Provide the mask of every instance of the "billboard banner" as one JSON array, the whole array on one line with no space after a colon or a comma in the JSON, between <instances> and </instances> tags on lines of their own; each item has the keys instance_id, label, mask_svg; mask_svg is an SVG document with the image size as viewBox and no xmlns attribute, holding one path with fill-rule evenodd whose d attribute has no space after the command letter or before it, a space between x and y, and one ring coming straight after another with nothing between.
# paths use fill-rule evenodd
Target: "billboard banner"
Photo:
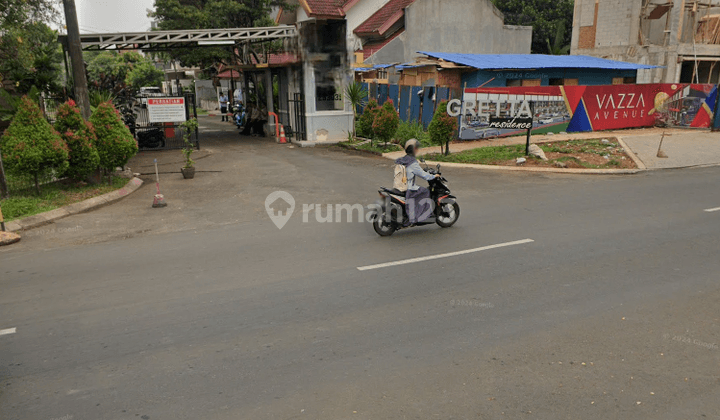
<instances>
[{"instance_id":1,"label":"billboard banner","mask_svg":"<svg viewBox=\"0 0 720 420\"><path fill-rule=\"evenodd\" d=\"M535 132L570 132L593 131L646 127L657 125L683 127L711 127L713 120L713 112L717 98L717 86L709 84L641 84L635 85L569 86L512 87L498 88L465 88L462 104L455 104L461 116L461 128L460 137L465 140L515 134L513 130L501 130L491 125L491 117L513 116L513 111L527 101L535 105L533 113Z\"/></svg>"}]
</instances>

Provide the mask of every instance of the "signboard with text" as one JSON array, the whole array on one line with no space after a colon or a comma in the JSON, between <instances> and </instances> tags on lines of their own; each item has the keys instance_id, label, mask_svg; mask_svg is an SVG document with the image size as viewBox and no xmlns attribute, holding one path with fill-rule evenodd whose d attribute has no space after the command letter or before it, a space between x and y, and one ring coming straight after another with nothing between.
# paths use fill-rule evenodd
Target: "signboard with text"
<instances>
[{"instance_id":1,"label":"signboard with text","mask_svg":"<svg viewBox=\"0 0 720 420\"><path fill-rule=\"evenodd\" d=\"M533 118L521 118L517 117L513 118L501 117L497 117L491 116L489 119L489 128L502 129L527 130L533 128Z\"/></svg>"},{"instance_id":2,"label":"signboard with text","mask_svg":"<svg viewBox=\"0 0 720 420\"><path fill-rule=\"evenodd\" d=\"M659 120L670 126L685 127L710 127L713 120L713 113L718 96L717 86L709 84L643 84L584 86L551 86L472 88L465 89L462 101L456 100L448 110L448 114L460 116L461 128L460 137L464 139L475 139L513 134L524 129L500 124L499 119L506 118L529 117L525 111L527 101L534 104L535 127L558 133L564 131L571 132L609 130L653 126ZM499 123L493 124L493 119Z\"/></svg>"},{"instance_id":3,"label":"signboard with text","mask_svg":"<svg viewBox=\"0 0 720 420\"><path fill-rule=\"evenodd\" d=\"M186 121L186 115L185 98L181 97L160 97L156 98L148 98L147 101L148 114L150 123L158 123L173 122L178 123Z\"/></svg>"}]
</instances>

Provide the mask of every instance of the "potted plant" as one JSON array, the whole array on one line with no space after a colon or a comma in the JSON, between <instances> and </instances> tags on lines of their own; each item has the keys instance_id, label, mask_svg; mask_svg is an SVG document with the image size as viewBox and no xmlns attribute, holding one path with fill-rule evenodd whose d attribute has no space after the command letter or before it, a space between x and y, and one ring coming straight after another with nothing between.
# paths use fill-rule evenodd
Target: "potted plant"
<instances>
[{"instance_id":1,"label":"potted plant","mask_svg":"<svg viewBox=\"0 0 720 420\"><path fill-rule=\"evenodd\" d=\"M181 168L181 172L185 180L186 179L193 179L195 172L194 162L191 157L192 154L195 150L194 146L191 141L192 133L196 131L198 127L197 119L193 118L181 124L184 134L184 140L185 146L182 150L185 160L185 165Z\"/></svg>"}]
</instances>

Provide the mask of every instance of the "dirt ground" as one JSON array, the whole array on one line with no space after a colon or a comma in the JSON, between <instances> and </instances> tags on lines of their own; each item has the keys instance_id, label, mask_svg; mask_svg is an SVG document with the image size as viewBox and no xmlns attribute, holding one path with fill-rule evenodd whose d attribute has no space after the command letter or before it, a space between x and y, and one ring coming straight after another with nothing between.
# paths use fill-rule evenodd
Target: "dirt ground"
<instances>
[{"instance_id":1,"label":"dirt ground","mask_svg":"<svg viewBox=\"0 0 720 420\"><path fill-rule=\"evenodd\" d=\"M543 143L539 146L544 150L548 160L530 159L525 163L526 166L541 167L556 167L560 164L567 168L582 169L594 168L633 169L637 168L634 162L627 154L615 138L606 138L609 143L605 144L596 139L590 140L560 141ZM507 161L500 164L514 166L516 161Z\"/></svg>"}]
</instances>

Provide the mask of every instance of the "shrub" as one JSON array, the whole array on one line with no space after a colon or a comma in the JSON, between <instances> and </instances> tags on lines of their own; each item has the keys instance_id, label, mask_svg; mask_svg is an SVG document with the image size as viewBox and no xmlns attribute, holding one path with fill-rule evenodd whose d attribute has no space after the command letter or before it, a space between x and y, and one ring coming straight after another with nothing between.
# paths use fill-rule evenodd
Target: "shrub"
<instances>
[{"instance_id":1,"label":"shrub","mask_svg":"<svg viewBox=\"0 0 720 420\"><path fill-rule=\"evenodd\" d=\"M191 159L191 155L195 150L194 146L191 141L192 136L198 128L198 124L197 119L192 118L181 124L184 133L183 138L185 147L182 150L185 160L185 164L184 168L189 168L193 167L195 162Z\"/></svg>"},{"instance_id":2,"label":"shrub","mask_svg":"<svg viewBox=\"0 0 720 420\"><path fill-rule=\"evenodd\" d=\"M395 109L392 100L388 100L383 105L376 113L372 127L376 139L383 141L385 144L392 139L396 132L399 124L399 117L398 113Z\"/></svg>"},{"instance_id":3,"label":"shrub","mask_svg":"<svg viewBox=\"0 0 720 420\"><path fill-rule=\"evenodd\" d=\"M373 138L373 124L375 117L375 115L380 108L376 100L371 99L368 103L363 111L363 113L356 123L356 131L358 136L368 138Z\"/></svg>"},{"instance_id":4,"label":"shrub","mask_svg":"<svg viewBox=\"0 0 720 420\"><path fill-rule=\"evenodd\" d=\"M3 155L3 163L8 172L12 174L33 176L36 191L39 195L39 178L63 172L68 168L68 146L62 138L45 118L36 103L26 96L22 100L11 124L5 132L0 142L0 149Z\"/></svg>"},{"instance_id":5,"label":"shrub","mask_svg":"<svg viewBox=\"0 0 720 420\"><path fill-rule=\"evenodd\" d=\"M100 160L100 165L106 172L111 173L117 167L122 167L137 153L138 149L137 143L127 127L122 120L121 115L110 102L106 102L99 105L89 120L95 128L97 139L97 148Z\"/></svg>"},{"instance_id":6,"label":"shrub","mask_svg":"<svg viewBox=\"0 0 720 420\"><path fill-rule=\"evenodd\" d=\"M83 119L79 110L74 101L71 100L58 107L55 129L59 132L68 146L69 150L69 166L65 174L69 177L79 180L84 179L96 171L100 163L100 159L96 146L97 140L94 129L91 123Z\"/></svg>"},{"instance_id":7,"label":"shrub","mask_svg":"<svg viewBox=\"0 0 720 420\"><path fill-rule=\"evenodd\" d=\"M424 128L422 124L416 121L404 122L406 121L400 121L398 128L394 137L393 142L397 144L404 145L409 139L417 139L424 148L432 145L428 132L424 130Z\"/></svg>"},{"instance_id":8,"label":"shrub","mask_svg":"<svg viewBox=\"0 0 720 420\"><path fill-rule=\"evenodd\" d=\"M457 119L447 114L447 101L442 101L437 107L432 120L428 128L428 133L433 144L440 145L442 152L443 144L445 144L445 155L449 154L449 142L454 138L457 133Z\"/></svg>"}]
</instances>

